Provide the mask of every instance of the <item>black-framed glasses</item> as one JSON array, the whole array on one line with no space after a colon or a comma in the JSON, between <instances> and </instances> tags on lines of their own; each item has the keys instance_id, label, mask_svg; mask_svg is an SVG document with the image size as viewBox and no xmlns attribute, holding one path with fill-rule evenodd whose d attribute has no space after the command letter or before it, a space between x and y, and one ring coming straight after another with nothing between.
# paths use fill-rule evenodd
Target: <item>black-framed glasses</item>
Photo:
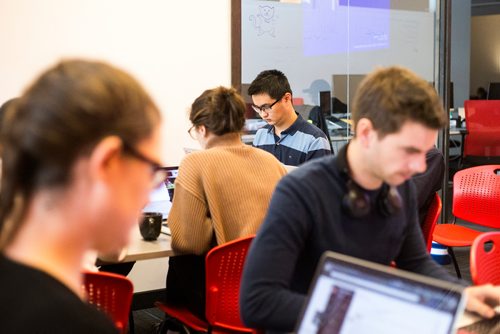
<instances>
[{"instance_id":1,"label":"black-framed glasses","mask_svg":"<svg viewBox=\"0 0 500 334\"><path fill-rule=\"evenodd\" d=\"M123 143L123 151L136 159L141 161L150 165L152 176L152 187L155 188L165 181L168 176L168 172L163 169L162 165L157 162L152 160L145 156L130 145Z\"/></svg>"},{"instance_id":2,"label":"black-framed glasses","mask_svg":"<svg viewBox=\"0 0 500 334\"><path fill-rule=\"evenodd\" d=\"M277 103L282 100L286 93L285 93L278 99L271 104L264 104L260 106L258 106L252 103L252 105L251 105L254 111L260 115L265 112L265 113L269 114L272 110L272 107Z\"/></svg>"},{"instance_id":3,"label":"black-framed glasses","mask_svg":"<svg viewBox=\"0 0 500 334\"><path fill-rule=\"evenodd\" d=\"M198 133L196 127L196 125L193 125L189 128L188 133L192 139L197 140L198 138Z\"/></svg>"}]
</instances>

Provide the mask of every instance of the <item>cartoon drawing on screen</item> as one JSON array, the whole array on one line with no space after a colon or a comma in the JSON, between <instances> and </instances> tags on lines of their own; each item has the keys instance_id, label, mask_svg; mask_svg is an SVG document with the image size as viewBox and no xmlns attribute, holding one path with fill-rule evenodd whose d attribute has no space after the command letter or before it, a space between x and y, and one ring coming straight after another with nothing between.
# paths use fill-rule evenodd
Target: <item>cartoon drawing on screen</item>
<instances>
[{"instance_id":1,"label":"cartoon drawing on screen","mask_svg":"<svg viewBox=\"0 0 500 334\"><path fill-rule=\"evenodd\" d=\"M266 33L275 38L275 26L274 7L265 5L259 5L259 13L256 15L250 15L249 20L253 22L254 28L258 31L258 35L260 36Z\"/></svg>"}]
</instances>

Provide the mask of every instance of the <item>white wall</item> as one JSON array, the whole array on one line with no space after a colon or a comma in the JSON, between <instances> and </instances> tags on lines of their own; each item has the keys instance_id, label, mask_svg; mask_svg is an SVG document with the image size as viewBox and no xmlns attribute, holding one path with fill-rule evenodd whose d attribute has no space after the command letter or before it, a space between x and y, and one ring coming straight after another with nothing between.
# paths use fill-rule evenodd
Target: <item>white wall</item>
<instances>
[{"instance_id":1,"label":"white wall","mask_svg":"<svg viewBox=\"0 0 500 334\"><path fill-rule=\"evenodd\" d=\"M189 126L187 111L193 100L205 89L219 85L230 85L230 0L217 1L195 0L170 1L164 0L46 0L42 1L22 0L0 0L0 104L12 97L20 95L26 85L42 70L64 57L87 57L105 60L125 69L138 78L150 93L164 114L164 134L165 146L164 159L167 164L178 164L183 155L183 146L197 146L186 133ZM158 260L137 262L131 275L137 291L160 288L164 287L167 264L167 258Z\"/></svg>"},{"instance_id":2,"label":"white wall","mask_svg":"<svg viewBox=\"0 0 500 334\"><path fill-rule=\"evenodd\" d=\"M101 59L111 62L127 70L137 77L151 94L163 112L165 119L165 137L166 149L164 153L165 163L177 164L183 155L182 147L196 145L187 135L188 123L186 111L190 104L204 89L219 85L230 85L230 0L221 1L189 0L176 1L154 0L137 1L127 0L48 0L41 1L21 0L1 0L0 5L0 76L0 103L21 93L24 87L43 69L64 57L87 57Z\"/></svg>"}]
</instances>

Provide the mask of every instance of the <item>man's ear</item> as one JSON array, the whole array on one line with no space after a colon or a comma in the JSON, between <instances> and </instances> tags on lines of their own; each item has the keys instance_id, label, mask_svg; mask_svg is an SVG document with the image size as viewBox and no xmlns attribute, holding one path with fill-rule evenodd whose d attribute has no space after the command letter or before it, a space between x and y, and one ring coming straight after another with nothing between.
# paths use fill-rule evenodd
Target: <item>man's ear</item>
<instances>
[{"instance_id":1,"label":"man's ear","mask_svg":"<svg viewBox=\"0 0 500 334\"><path fill-rule=\"evenodd\" d=\"M372 140L376 138L376 131L374 130L372 122L369 119L365 118L361 118L356 125L356 129L355 132L357 140L365 147L369 146Z\"/></svg>"},{"instance_id":2,"label":"man's ear","mask_svg":"<svg viewBox=\"0 0 500 334\"><path fill-rule=\"evenodd\" d=\"M289 92L287 92L283 97L283 99L286 101L284 102L288 102L292 103L292 94Z\"/></svg>"},{"instance_id":3,"label":"man's ear","mask_svg":"<svg viewBox=\"0 0 500 334\"><path fill-rule=\"evenodd\" d=\"M93 149L89 158L91 172L94 177L99 179L106 178L109 172L113 170L118 164L123 145L122 141L119 137L115 136L108 136L101 140Z\"/></svg>"}]
</instances>

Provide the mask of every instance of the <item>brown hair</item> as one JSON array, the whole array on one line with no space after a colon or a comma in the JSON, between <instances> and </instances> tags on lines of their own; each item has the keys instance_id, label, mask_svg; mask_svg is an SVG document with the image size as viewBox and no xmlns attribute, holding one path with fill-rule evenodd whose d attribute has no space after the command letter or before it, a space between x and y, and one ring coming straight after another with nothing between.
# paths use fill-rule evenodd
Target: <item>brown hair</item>
<instances>
[{"instance_id":1,"label":"brown hair","mask_svg":"<svg viewBox=\"0 0 500 334\"><path fill-rule=\"evenodd\" d=\"M148 137L160 119L159 111L149 96L137 81L125 72L105 63L80 60L65 60L41 74L15 103L14 110L10 110L4 122L1 141L3 145L2 175L0 201L0 248L4 247L13 237L18 230L28 204L35 192L41 189L63 187L70 182L72 167L77 158L89 154L95 145L105 137L113 135L121 138L124 143L132 145Z\"/></svg>"},{"instance_id":2,"label":"brown hair","mask_svg":"<svg viewBox=\"0 0 500 334\"><path fill-rule=\"evenodd\" d=\"M228 133L240 132L244 126L245 120L244 116L245 110L245 104L242 98L234 88L220 87L215 88L204 91L192 104L189 118L194 126L204 125L207 130L219 136Z\"/></svg>"},{"instance_id":3,"label":"brown hair","mask_svg":"<svg viewBox=\"0 0 500 334\"><path fill-rule=\"evenodd\" d=\"M409 120L420 123L431 129L439 129L445 126L447 119L440 100L435 90L431 84L420 78L410 70L400 67L389 67L375 70L362 81L353 100L352 115L355 126L362 117L370 120L380 136L384 136L388 134L398 132L404 123Z\"/></svg>"}]
</instances>

